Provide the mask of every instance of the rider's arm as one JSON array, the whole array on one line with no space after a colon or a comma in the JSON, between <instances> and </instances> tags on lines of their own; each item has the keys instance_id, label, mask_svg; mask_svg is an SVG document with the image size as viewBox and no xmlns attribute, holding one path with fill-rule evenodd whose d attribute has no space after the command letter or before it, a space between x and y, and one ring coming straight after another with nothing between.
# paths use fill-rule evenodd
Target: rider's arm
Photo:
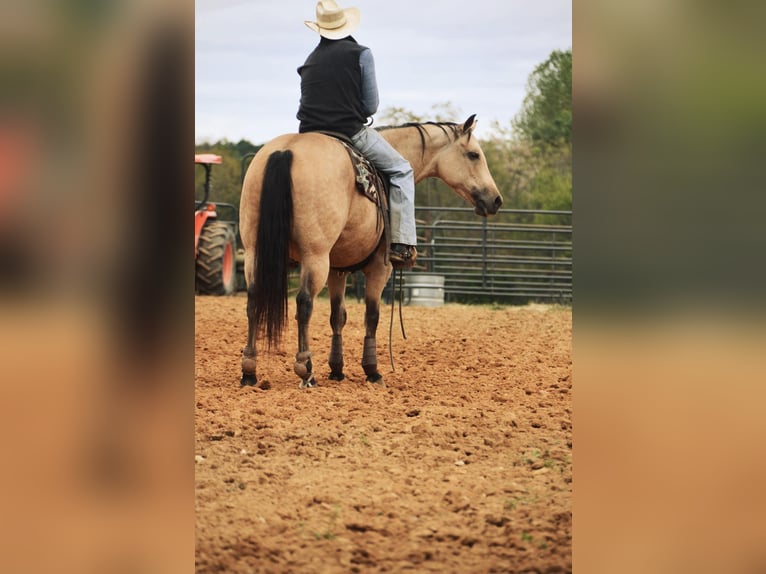
<instances>
[{"instance_id":1,"label":"rider's arm","mask_svg":"<svg viewBox=\"0 0 766 574\"><path fill-rule=\"evenodd\" d=\"M361 52L359 60L361 69L362 80L361 91L362 104L366 115L371 116L376 113L379 104L379 100L374 61L372 53L368 48Z\"/></svg>"}]
</instances>

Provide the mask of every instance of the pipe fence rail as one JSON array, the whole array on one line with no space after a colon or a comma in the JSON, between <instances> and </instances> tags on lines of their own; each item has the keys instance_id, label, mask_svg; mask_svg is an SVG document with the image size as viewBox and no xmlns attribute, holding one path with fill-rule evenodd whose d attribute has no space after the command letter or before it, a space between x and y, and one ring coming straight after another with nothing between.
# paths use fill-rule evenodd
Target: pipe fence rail
<instances>
[{"instance_id":1,"label":"pipe fence rail","mask_svg":"<svg viewBox=\"0 0 766 574\"><path fill-rule=\"evenodd\" d=\"M418 228L418 256L415 268L405 273L405 278L412 273L430 273L444 276L444 293L446 302L511 302L543 300L564 303L572 302L572 211L523 210L501 209L497 215L489 218L480 218L469 208L416 207Z\"/></svg>"}]
</instances>

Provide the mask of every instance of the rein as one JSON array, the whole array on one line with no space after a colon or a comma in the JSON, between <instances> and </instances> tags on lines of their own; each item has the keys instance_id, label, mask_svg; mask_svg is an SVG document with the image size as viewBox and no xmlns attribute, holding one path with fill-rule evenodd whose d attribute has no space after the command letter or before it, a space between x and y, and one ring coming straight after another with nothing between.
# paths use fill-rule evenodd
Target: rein
<instances>
[{"instance_id":1,"label":"rein","mask_svg":"<svg viewBox=\"0 0 766 574\"><path fill-rule=\"evenodd\" d=\"M395 368L393 356L392 343L392 336L394 316L394 301L396 297L396 283L397 271L399 278L399 315L400 323L403 339L407 339L403 323L402 307L403 291L403 269L395 269L393 274L394 282L392 293L391 313L389 331L389 353L392 370L395 372Z\"/></svg>"}]
</instances>

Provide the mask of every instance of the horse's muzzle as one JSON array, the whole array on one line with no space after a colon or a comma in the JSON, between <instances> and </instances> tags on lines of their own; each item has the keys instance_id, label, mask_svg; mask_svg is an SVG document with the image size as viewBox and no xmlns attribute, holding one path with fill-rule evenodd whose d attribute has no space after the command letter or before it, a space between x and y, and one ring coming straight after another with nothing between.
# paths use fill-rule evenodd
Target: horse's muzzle
<instances>
[{"instance_id":1,"label":"horse's muzzle","mask_svg":"<svg viewBox=\"0 0 766 574\"><path fill-rule=\"evenodd\" d=\"M502 198L499 193L481 192L473 192L472 195L474 199L475 212L477 215L484 216L493 215L497 213L503 202Z\"/></svg>"}]
</instances>

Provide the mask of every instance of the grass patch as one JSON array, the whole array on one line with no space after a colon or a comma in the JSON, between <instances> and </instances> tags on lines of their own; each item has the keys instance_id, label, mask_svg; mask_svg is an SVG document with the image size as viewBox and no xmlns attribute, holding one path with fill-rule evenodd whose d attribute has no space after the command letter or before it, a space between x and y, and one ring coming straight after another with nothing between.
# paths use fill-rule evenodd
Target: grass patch
<instances>
[{"instance_id":1,"label":"grass patch","mask_svg":"<svg viewBox=\"0 0 766 574\"><path fill-rule=\"evenodd\" d=\"M537 449L531 449L526 454L522 454L518 457L516 465L533 465L542 459L543 466L550 469L554 468L556 464L556 460L550 456L550 452L547 448L544 452Z\"/></svg>"},{"instance_id":2,"label":"grass patch","mask_svg":"<svg viewBox=\"0 0 766 574\"><path fill-rule=\"evenodd\" d=\"M336 530L337 523L340 513L340 509L339 505L335 504L332 511L327 528L322 531L314 531L313 535L316 540L332 540L337 537Z\"/></svg>"},{"instance_id":3,"label":"grass patch","mask_svg":"<svg viewBox=\"0 0 766 574\"><path fill-rule=\"evenodd\" d=\"M317 532L314 532L314 536L316 540L320 540L323 539L327 540L331 540L336 538L336 534L330 531L326 531L321 533Z\"/></svg>"},{"instance_id":4,"label":"grass patch","mask_svg":"<svg viewBox=\"0 0 766 574\"><path fill-rule=\"evenodd\" d=\"M538 496L525 496L523 497L515 497L508 499L504 500L504 508L508 510L514 510L520 505L528 505L538 501Z\"/></svg>"}]
</instances>

